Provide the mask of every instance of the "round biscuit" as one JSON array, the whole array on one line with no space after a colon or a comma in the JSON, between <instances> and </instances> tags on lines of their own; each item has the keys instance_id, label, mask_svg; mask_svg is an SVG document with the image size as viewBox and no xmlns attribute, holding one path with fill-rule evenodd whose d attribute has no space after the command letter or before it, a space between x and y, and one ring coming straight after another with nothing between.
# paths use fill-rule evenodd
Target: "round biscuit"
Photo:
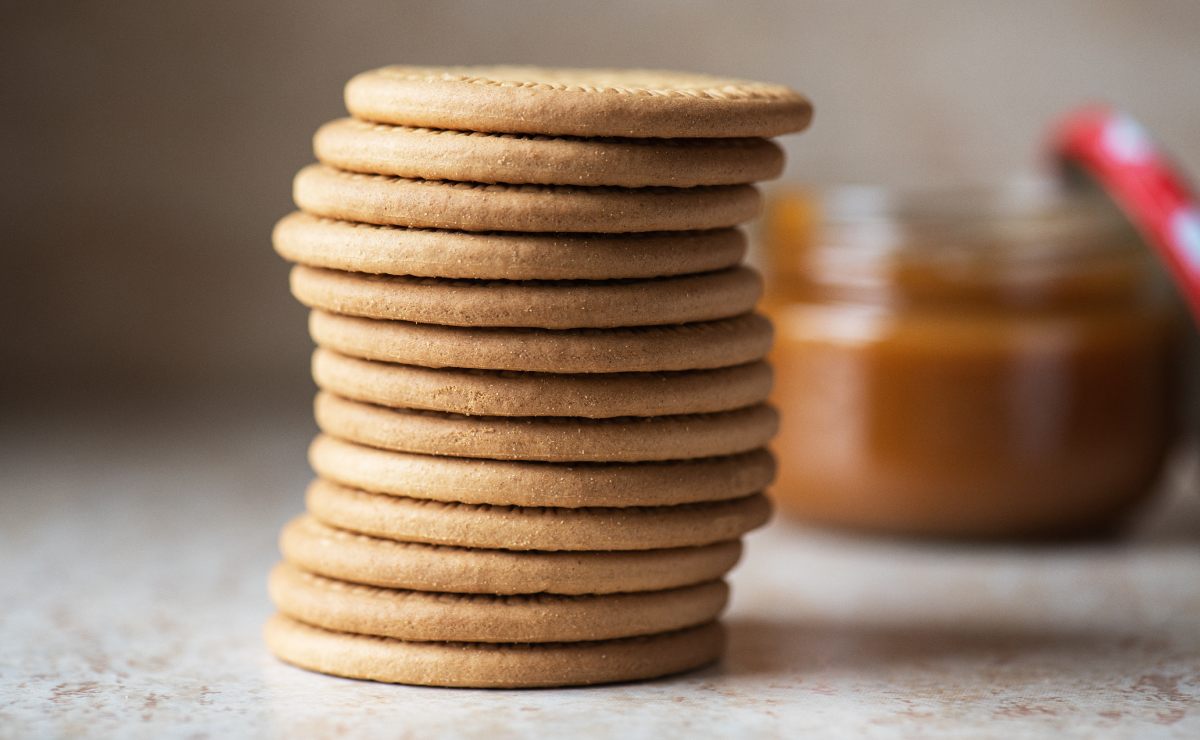
<instances>
[{"instance_id":1,"label":"round biscuit","mask_svg":"<svg viewBox=\"0 0 1200 740\"><path fill-rule=\"evenodd\" d=\"M327 526L308 514L289 521L280 534L279 545L285 560L311 572L344 581L391 588L448 593L509 594L543 593L572 595L621 593L672 589L721 578L738 563L743 547L738 539L698 547L610 552L557 551L553 552L480 549L403 542L359 534Z\"/></svg>"},{"instance_id":2,"label":"round biscuit","mask_svg":"<svg viewBox=\"0 0 1200 740\"><path fill-rule=\"evenodd\" d=\"M600 374L624 372L668 372L729 367L761 360L771 348L772 323L761 314L747 314L729 319L683 325L611 329L549 330L530 329L454 327L368 319L314 311L310 312L309 333L318 345L358 358L430 368L458 368L549 373Z\"/></svg>"},{"instance_id":3,"label":"round biscuit","mask_svg":"<svg viewBox=\"0 0 1200 740\"><path fill-rule=\"evenodd\" d=\"M736 266L746 254L746 235L738 229L622 234L558 234L484 233L382 226L326 219L295 211L279 221L272 232L275 251L286 259L311 266L365 273L490 280L601 280L657 277L714 271Z\"/></svg>"},{"instance_id":4,"label":"round biscuit","mask_svg":"<svg viewBox=\"0 0 1200 740\"><path fill-rule=\"evenodd\" d=\"M719 580L664 591L574 596L545 594L511 595L456 594L382 588L345 582L313 574L284 562L273 568L268 581L269 594L278 611L304 623L336 631L418 641L512 643L538 643L612 639L670 631L714 621L720 614L728 600L728 586Z\"/></svg>"},{"instance_id":5,"label":"round biscuit","mask_svg":"<svg viewBox=\"0 0 1200 740\"><path fill-rule=\"evenodd\" d=\"M750 183L777 178L782 171L784 158L782 148L763 138L652 139L553 137L522 134L501 134L387 125L345 117L322 125L314 136L314 153L320 162L346 171L414 178L491 183L637 187L656 186L685 187Z\"/></svg>"},{"instance_id":6,"label":"round biscuit","mask_svg":"<svg viewBox=\"0 0 1200 740\"><path fill-rule=\"evenodd\" d=\"M378 449L319 434L308 450L310 463L319 476L343 485L383 494L436 501L528 507L618 507L659 506L719 501L743 497L765 489L774 479L776 461L765 448L723 457L636 463L557 463L479 459L426 455Z\"/></svg>"},{"instance_id":7,"label":"round biscuit","mask_svg":"<svg viewBox=\"0 0 1200 740\"><path fill-rule=\"evenodd\" d=\"M717 623L654 635L601 641L529 644L415 642L329 631L276 614L265 625L264 636L269 649L281 660L305 669L350 678L416 685L487 688L525 688L586 685L654 678L697 668L718 659L724 647L724 633Z\"/></svg>"},{"instance_id":8,"label":"round biscuit","mask_svg":"<svg viewBox=\"0 0 1200 740\"><path fill-rule=\"evenodd\" d=\"M772 371L765 361L708 370L656 373L598 373L562 374L419 367L363 360L320 348L313 354L312 373L318 387L350 399L391 407L418 409L476 416L523 416L601 418L711 413L748 407L765 401L772 387Z\"/></svg>"},{"instance_id":9,"label":"round biscuit","mask_svg":"<svg viewBox=\"0 0 1200 740\"><path fill-rule=\"evenodd\" d=\"M489 281L367 274L297 265L291 271L290 285L294 297L306 306L338 314L418 323L472 327L524 327L550 329L609 328L690 323L723 319L752 311L762 293L762 281L756 270L742 266L714 272L638 280L604 281Z\"/></svg>"},{"instance_id":10,"label":"round biscuit","mask_svg":"<svg viewBox=\"0 0 1200 740\"><path fill-rule=\"evenodd\" d=\"M345 102L349 111L358 118L391 124L474 131L556 135L683 138L712 137L767 137L801 131L811 123L812 107L805 97L783 85L665 70L544 68L528 66L482 66L448 67L389 66L357 74L345 86Z\"/></svg>"},{"instance_id":11,"label":"round biscuit","mask_svg":"<svg viewBox=\"0 0 1200 740\"><path fill-rule=\"evenodd\" d=\"M548 551L617 551L693 547L734 539L765 524L771 515L768 500L761 493L735 499L655 507L547 507L505 506L437 501L370 492L318 479L309 486L306 499L308 512L329 526L387 539L471 548Z\"/></svg>"},{"instance_id":12,"label":"round biscuit","mask_svg":"<svg viewBox=\"0 0 1200 740\"><path fill-rule=\"evenodd\" d=\"M341 439L381 449L424 454L475 458L561 462L632 462L697 458L737 454L765 446L778 430L778 414L765 404L719 413L644 417L622 417L600 420L583 418L470 416L403 408L390 408L351 400L323 391L314 400L315 419L322 432Z\"/></svg>"},{"instance_id":13,"label":"round biscuit","mask_svg":"<svg viewBox=\"0 0 1200 740\"><path fill-rule=\"evenodd\" d=\"M760 193L751 185L702 186L693 188L628 188L490 184L404 178L346 172L318 163L301 168L293 182L293 201L303 211L315 216L380 225L471 231L615 233L700 230L732 227L755 218L760 210Z\"/></svg>"}]
</instances>

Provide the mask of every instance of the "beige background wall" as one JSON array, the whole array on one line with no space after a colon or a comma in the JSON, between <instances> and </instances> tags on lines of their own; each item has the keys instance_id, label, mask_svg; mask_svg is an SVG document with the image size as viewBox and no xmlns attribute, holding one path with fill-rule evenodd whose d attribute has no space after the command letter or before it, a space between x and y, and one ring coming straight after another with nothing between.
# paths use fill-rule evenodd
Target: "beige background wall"
<instances>
[{"instance_id":1,"label":"beige background wall","mask_svg":"<svg viewBox=\"0 0 1200 740\"><path fill-rule=\"evenodd\" d=\"M1036 168L1039 138L1049 118L1081 100L1108 99L1129 108L1200 173L1200 3L1183 0L835 2L610 1L606 2L187 2L23 3L7 9L0 30L3 63L0 144L5 165L0 191L2 222L0 401L35 403L100 395L171 399L182 389L235 389L300 396L308 394L303 313L286 295L285 267L268 249L270 224L289 209L289 176L311 157L308 138L318 124L341 113L340 85L353 72L385 63L527 63L675 67L787 82L810 94L819 109L812 132L790 141L789 179L816 182L994 181Z\"/></svg>"}]
</instances>

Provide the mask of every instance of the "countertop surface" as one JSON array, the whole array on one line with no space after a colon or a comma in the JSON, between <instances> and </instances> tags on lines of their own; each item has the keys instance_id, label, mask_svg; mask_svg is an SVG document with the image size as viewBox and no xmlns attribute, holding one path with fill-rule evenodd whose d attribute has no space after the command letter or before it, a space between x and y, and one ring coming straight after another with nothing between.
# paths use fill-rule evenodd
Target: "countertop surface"
<instances>
[{"instance_id":1,"label":"countertop surface","mask_svg":"<svg viewBox=\"0 0 1200 740\"><path fill-rule=\"evenodd\" d=\"M7 420L0 429L0 737L463 736L497 739L514 736L658 738L679 736L966 737L1200 737L1200 490L1192 463L1176 465L1173 489L1128 537L1114 541L1056 546L966 546L865 539L816 531L778 522L749 538L747 556L734 574L728 657L718 666L668 680L585 689L516 691L450 690L381 685L314 675L276 661L263 649L259 629L270 610L264 584L279 525L302 509L305 440L314 432L302 408L288 416L249 405L236 414L201 406L161 415L94 414L78 419Z\"/></svg>"}]
</instances>

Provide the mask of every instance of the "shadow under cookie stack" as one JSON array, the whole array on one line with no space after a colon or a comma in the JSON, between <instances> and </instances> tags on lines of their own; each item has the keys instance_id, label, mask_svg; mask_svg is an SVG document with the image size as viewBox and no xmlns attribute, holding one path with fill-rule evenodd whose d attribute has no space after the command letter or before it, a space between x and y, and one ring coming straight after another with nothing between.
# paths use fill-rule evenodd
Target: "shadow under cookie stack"
<instances>
[{"instance_id":1,"label":"shadow under cookie stack","mask_svg":"<svg viewBox=\"0 0 1200 740\"><path fill-rule=\"evenodd\" d=\"M765 447L777 428L776 412L768 405L770 324L754 311L762 286L755 271L741 265L746 237L735 227L757 215L760 196L750 183L779 175L784 155L767 137L804 129L812 113L805 98L781 86L677 73L643 71L389 67L358 75L345 88L350 117L323 125L313 142L319 162L298 173L293 190L298 208L274 229L275 250L292 262L291 292L310 309L318 435L309 452L317 478L307 492L307 514L287 524L280 539L284 560L270 575L270 594L279 611L266 626L267 644L285 662L340 676L413 684L476 687L565 686L658 677L711 663L724 647L718 619L728 597L724 576L741 556L740 536L767 521L774 461Z\"/></svg>"}]
</instances>

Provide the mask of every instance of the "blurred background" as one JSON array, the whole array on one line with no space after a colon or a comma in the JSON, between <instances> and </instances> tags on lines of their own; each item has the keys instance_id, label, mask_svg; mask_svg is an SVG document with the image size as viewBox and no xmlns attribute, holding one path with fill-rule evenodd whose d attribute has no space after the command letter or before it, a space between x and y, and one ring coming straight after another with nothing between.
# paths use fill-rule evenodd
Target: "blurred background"
<instances>
[{"instance_id":1,"label":"blurred background","mask_svg":"<svg viewBox=\"0 0 1200 740\"><path fill-rule=\"evenodd\" d=\"M494 2L224 2L127 0L113 3L10 3L0 30L4 66L0 132L6 166L0 194L4 251L0 402L6 415L107 404L179 404L194 398L206 408L269 404L306 413L311 391L304 312L286 293L286 266L269 248L270 226L290 208L290 177L311 158L310 135L320 123L343 114L341 84L355 72L387 63L456 64L511 62L554 65L680 68L787 83L810 95L819 111L810 133L785 141L791 157L785 180L803 184L999 182L1037 170L1047 121L1080 101L1109 100L1132 111L1195 172L1200 170L1200 104L1192 72L1200 67L1200 4L1186 0L934 1L855 3L826 1Z\"/></svg>"}]
</instances>

